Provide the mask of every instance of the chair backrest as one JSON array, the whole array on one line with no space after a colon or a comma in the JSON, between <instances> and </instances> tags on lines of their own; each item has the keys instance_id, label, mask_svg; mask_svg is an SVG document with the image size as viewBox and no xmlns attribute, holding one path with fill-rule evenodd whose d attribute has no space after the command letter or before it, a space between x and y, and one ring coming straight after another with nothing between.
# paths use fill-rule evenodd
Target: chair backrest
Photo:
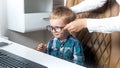
<instances>
[{"instance_id":1,"label":"chair backrest","mask_svg":"<svg viewBox=\"0 0 120 68\"><path fill-rule=\"evenodd\" d=\"M87 29L83 29L83 30L77 33L76 37L82 42L84 49L84 51L86 59L86 64L89 68L89 66L93 68L93 66L98 68L120 68L120 52L119 54L120 50L120 32L113 33L109 34L94 32L93 33L89 33ZM113 16L117 16L119 12L119 6L116 2L115 0L108 0L108 1L103 7L90 12L86 12L78 14L77 13L77 18L104 18ZM79 3L83 1L84 0L66 0L66 6L69 7L70 7Z\"/></svg>"}]
</instances>

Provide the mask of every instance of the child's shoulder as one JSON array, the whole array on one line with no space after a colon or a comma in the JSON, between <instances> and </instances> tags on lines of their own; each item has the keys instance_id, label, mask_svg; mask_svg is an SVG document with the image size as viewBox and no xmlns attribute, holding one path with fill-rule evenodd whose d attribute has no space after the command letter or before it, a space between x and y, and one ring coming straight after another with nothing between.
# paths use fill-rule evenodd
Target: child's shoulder
<instances>
[{"instance_id":1,"label":"child's shoulder","mask_svg":"<svg viewBox=\"0 0 120 68\"><path fill-rule=\"evenodd\" d=\"M69 37L70 39L79 40L77 38L71 35Z\"/></svg>"},{"instance_id":2,"label":"child's shoulder","mask_svg":"<svg viewBox=\"0 0 120 68\"><path fill-rule=\"evenodd\" d=\"M51 37L48 42L52 42L55 37Z\"/></svg>"},{"instance_id":3,"label":"child's shoulder","mask_svg":"<svg viewBox=\"0 0 120 68\"><path fill-rule=\"evenodd\" d=\"M69 42L74 43L76 45L77 44L78 45L82 45L82 43L75 37L71 35L69 39Z\"/></svg>"},{"instance_id":4,"label":"child's shoulder","mask_svg":"<svg viewBox=\"0 0 120 68\"><path fill-rule=\"evenodd\" d=\"M69 39L76 42L79 42L79 40L75 37L71 35L70 35Z\"/></svg>"}]
</instances>

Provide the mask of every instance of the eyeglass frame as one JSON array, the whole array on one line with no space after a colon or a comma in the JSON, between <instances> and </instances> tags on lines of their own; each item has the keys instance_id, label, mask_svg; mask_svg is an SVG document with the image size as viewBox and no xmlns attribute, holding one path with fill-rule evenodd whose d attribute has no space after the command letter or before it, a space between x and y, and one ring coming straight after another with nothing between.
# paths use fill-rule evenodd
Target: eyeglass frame
<instances>
[{"instance_id":1,"label":"eyeglass frame","mask_svg":"<svg viewBox=\"0 0 120 68\"><path fill-rule=\"evenodd\" d=\"M61 32L64 27L60 27L56 26L57 27L53 27L49 25L45 27L48 29L46 30L53 31L54 30L56 32Z\"/></svg>"}]
</instances>

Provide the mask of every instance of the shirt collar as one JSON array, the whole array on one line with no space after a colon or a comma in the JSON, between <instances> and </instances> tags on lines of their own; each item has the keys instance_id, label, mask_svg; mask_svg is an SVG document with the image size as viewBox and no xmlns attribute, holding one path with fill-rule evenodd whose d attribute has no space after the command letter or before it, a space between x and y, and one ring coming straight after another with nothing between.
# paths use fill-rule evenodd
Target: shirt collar
<instances>
[{"instance_id":1,"label":"shirt collar","mask_svg":"<svg viewBox=\"0 0 120 68\"><path fill-rule=\"evenodd\" d=\"M65 39L61 41L57 38L54 38L54 40L58 40L60 43L66 42L68 40L71 35L69 34L66 39Z\"/></svg>"}]
</instances>

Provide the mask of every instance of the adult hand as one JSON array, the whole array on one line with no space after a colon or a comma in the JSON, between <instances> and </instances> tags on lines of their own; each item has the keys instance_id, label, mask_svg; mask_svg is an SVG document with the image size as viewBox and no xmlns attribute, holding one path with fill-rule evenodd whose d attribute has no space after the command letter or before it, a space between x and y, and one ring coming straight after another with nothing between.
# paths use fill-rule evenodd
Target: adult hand
<instances>
[{"instance_id":1,"label":"adult hand","mask_svg":"<svg viewBox=\"0 0 120 68\"><path fill-rule=\"evenodd\" d=\"M86 21L86 19L77 19L73 21L68 24L64 27L64 29L69 31L71 34L75 32L78 32L84 28L88 27L87 26Z\"/></svg>"},{"instance_id":2,"label":"adult hand","mask_svg":"<svg viewBox=\"0 0 120 68\"><path fill-rule=\"evenodd\" d=\"M41 43L37 46L36 50L43 52L44 52L47 46L46 44Z\"/></svg>"}]
</instances>

